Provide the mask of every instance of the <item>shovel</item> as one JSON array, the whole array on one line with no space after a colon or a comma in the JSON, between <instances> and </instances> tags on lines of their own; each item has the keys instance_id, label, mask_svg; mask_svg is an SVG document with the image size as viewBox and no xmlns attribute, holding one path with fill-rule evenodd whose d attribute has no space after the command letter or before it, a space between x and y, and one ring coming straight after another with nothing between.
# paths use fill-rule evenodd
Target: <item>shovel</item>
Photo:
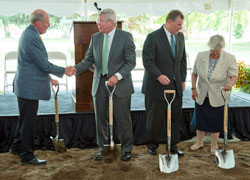
<instances>
[{"instance_id":1,"label":"shovel","mask_svg":"<svg viewBox=\"0 0 250 180\"><path fill-rule=\"evenodd\" d=\"M228 111L229 99L231 92L232 91L226 91L224 87L222 87L221 90L221 94L223 98L225 103L224 108L224 146L222 150L217 150L215 151L216 159L216 164L221 168L226 169L230 169L235 167L235 160L233 150L226 150L226 147L228 142L227 138L228 132Z\"/></svg>"},{"instance_id":2,"label":"shovel","mask_svg":"<svg viewBox=\"0 0 250 180\"><path fill-rule=\"evenodd\" d=\"M53 87L52 85L52 90L54 94L55 102L55 111L56 115L55 113L56 130L56 136L54 139L51 135L50 138L51 138L56 151L60 153L66 152L66 147L64 143L64 140L63 139L59 139L59 122L58 105L57 96L59 89L59 84L58 84L56 92Z\"/></svg>"},{"instance_id":3,"label":"shovel","mask_svg":"<svg viewBox=\"0 0 250 180\"><path fill-rule=\"evenodd\" d=\"M167 146L168 144L167 153L168 154L164 155L159 154L159 163L160 171L164 173L170 173L178 170L179 168L178 159L178 155L176 154L172 155L170 154L171 140L171 105L175 97L175 90L165 90L164 93L164 97L168 105L167 116L167 137L168 139ZM166 96L166 94L173 94L173 96L170 102L168 100Z\"/></svg>"},{"instance_id":4,"label":"shovel","mask_svg":"<svg viewBox=\"0 0 250 180\"><path fill-rule=\"evenodd\" d=\"M109 126L110 140L110 144L108 145L104 145L103 154L106 155L112 153L118 152L118 148L116 144L114 143L113 138L113 95L116 88L116 86L114 86L111 90L111 87L107 85L108 81L106 81L105 84L107 89L109 93Z\"/></svg>"}]
</instances>

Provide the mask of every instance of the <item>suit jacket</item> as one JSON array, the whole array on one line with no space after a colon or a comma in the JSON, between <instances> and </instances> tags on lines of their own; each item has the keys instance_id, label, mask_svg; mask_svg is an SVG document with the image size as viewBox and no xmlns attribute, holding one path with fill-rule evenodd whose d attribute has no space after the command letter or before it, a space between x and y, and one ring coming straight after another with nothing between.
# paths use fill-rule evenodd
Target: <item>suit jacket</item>
<instances>
[{"instance_id":1,"label":"suit jacket","mask_svg":"<svg viewBox=\"0 0 250 180\"><path fill-rule=\"evenodd\" d=\"M38 32L33 25L29 25L23 32L19 41L18 52L18 65L14 81L14 91L17 96L23 98L35 100L49 100L51 95L50 84L50 75L48 74L53 74L61 78L64 75L65 69L61 67L54 65L48 61L48 57L47 52Z\"/></svg>"},{"instance_id":2,"label":"suit jacket","mask_svg":"<svg viewBox=\"0 0 250 180\"><path fill-rule=\"evenodd\" d=\"M134 91L131 75L131 70L135 67L136 63L135 47L132 36L130 33L121 30L117 28L115 32L110 50L108 61L108 76L110 77L119 71L123 78L117 83L116 88L114 95L118 97L124 97L132 94ZM95 68L94 72L92 88L92 96L95 96L97 92L100 80L102 69L102 51L104 35L103 33L98 32L93 34L91 38L90 44L85 57L80 63L75 66L77 70L77 74L85 71L95 63Z\"/></svg>"},{"instance_id":3,"label":"suit jacket","mask_svg":"<svg viewBox=\"0 0 250 180\"><path fill-rule=\"evenodd\" d=\"M210 77L209 81L207 77L209 60L210 56L210 51L204 51L206 52L202 52L198 53L194 66L193 71L193 73L198 75L198 83L197 87L198 99L195 101L199 104L202 105L207 94L208 93L210 105L214 107L218 107L224 105L224 101L220 91L221 87L225 86L225 84L229 82L229 77L234 76L238 76L236 60L234 56L224 51L222 51L219 59Z\"/></svg>"},{"instance_id":4,"label":"suit jacket","mask_svg":"<svg viewBox=\"0 0 250 180\"><path fill-rule=\"evenodd\" d=\"M146 39L144 43L143 52L143 64L145 68L144 76L143 81L142 92L147 96L156 98L160 100L164 100L164 90L169 89L175 89L174 80L174 76L175 76L177 92L180 98L182 95L182 82L185 82L186 76L186 57L184 37L180 31L175 37L176 41L176 58L175 60L166 34L163 25L161 28L149 34ZM161 74L165 75L171 80L170 84L165 86L160 83L157 79Z\"/></svg>"}]
</instances>

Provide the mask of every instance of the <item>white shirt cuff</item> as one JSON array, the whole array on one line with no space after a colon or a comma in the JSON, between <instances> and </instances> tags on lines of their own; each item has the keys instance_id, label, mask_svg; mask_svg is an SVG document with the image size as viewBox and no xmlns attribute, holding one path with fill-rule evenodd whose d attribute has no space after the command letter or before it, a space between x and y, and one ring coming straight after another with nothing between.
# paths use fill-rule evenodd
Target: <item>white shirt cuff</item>
<instances>
[{"instance_id":1,"label":"white shirt cuff","mask_svg":"<svg viewBox=\"0 0 250 180\"><path fill-rule=\"evenodd\" d=\"M121 80L123 78L121 74L119 73L114 74L117 76L118 80Z\"/></svg>"}]
</instances>

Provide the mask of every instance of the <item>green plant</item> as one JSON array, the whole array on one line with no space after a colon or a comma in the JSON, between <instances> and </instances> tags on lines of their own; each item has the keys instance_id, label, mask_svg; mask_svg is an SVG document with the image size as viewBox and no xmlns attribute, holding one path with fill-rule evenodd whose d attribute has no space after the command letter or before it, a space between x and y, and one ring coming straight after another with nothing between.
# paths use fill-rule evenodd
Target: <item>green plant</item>
<instances>
[{"instance_id":1,"label":"green plant","mask_svg":"<svg viewBox=\"0 0 250 180\"><path fill-rule=\"evenodd\" d=\"M238 63L237 61L238 69L238 80L236 84L235 83L235 87L240 89L242 91L248 93L250 93L250 66L245 65L243 61L239 61Z\"/></svg>"}]
</instances>

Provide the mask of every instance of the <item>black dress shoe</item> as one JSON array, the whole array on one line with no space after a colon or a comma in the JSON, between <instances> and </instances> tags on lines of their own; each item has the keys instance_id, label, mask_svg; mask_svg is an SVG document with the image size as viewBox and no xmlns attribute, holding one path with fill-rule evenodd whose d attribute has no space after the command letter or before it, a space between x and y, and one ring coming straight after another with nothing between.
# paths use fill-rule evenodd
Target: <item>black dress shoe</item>
<instances>
[{"instance_id":1,"label":"black dress shoe","mask_svg":"<svg viewBox=\"0 0 250 180\"><path fill-rule=\"evenodd\" d=\"M148 150L147 150L150 155L156 155L157 153L157 149L155 148L150 148L152 149L148 148Z\"/></svg>"},{"instance_id":2,"label":"black dress shoe","mask_svg":"<svg viewBox=\"0 0 250 180\"><path fill-rule=\"evenodd\" d=\"M94 159L98 161L102 160L103 159L103 155L102 151L99 151L96 155Z\"/></svg>"},{"instance_id":3,"label":"black dress shoe","mask_svg":"<svg viewBox=\"0 0 250 180\"><path fill-rule=\"evenodd\" d=\"M39 165L45 165L46 164L46 160L41 160L35 157L35 158L32 159L28 161L21 160L21 162L24 166L24 164Z\"/></svg>"},{"instance_id":4,"label":"black dress shoe","mask_svg":"<svg viewBox=\"0 0 250 180\"><path fill-rule=\"evenodd\" d=\"M11 154L20 156L21 152L15 151L13 149L9 149L9 151Z\"/></svg>"},{"instance_id":5,"label":"black dress shoe","mask_svg":"<svg viewBox=\"0 0 250 180\"><path fill-rule=\"evenodd\" d=\"M123 161L129 161L131 158L131 153L130 152L126 152L122 154L121 159Z\"/></svg>"},{"instance_id":6,"label":"black dress shoe","mask_svg":"<svg viewBox=\"0 0 250 180\"><path fill-rule=\"evenodd\" d=\"M171 153L176 154L178 154L179 158L180 157L184 156L184 154L181 150L177 149L173 149L175 150L171 150Z\"/></svg>"}]
</instances>

